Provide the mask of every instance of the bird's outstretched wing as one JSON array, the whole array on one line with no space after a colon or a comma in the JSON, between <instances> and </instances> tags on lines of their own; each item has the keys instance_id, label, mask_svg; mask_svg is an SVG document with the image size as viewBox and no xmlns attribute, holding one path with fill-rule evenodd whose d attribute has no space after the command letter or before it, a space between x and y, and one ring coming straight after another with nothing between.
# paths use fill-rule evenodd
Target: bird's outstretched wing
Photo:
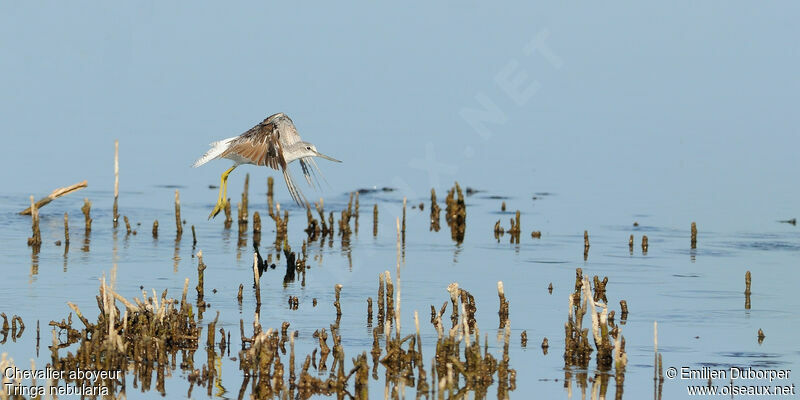
<instances>
[{"instance_id":1,"label":"bird's outstretched wing","mask_svg":"<svg viewBox=\"0 0 800 400\"><path fill-rule=\"evenodd\" d=\"M268 166L276 170L285 170L287 166L284 156L282 146L280 140L280 133L272 116L263 121L230 142L229 147L219 156L236 160L238 157L242 163L251 163L260 166Z\"/></svg>"}]
</instances>

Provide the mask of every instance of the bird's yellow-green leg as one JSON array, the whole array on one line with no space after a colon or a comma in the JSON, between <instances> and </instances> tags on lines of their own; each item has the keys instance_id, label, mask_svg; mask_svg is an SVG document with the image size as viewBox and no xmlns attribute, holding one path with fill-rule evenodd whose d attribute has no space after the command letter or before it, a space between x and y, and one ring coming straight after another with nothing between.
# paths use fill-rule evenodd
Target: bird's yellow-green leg
<instances>
[{"instance_id":1,"label":"bird's yellow-green leg","mask_svg":"<svg viewBox=\"0 0 800 400\"><path fill-rule=\"evenodd\" d=\"M226 204L227 200L227 179L229 175L238 165L234 165L221 174L220 188L218 200L214 208L211 212L208 218L210 219L216 216L219 212L223 210Z\"/></svg>"}]
</instances>

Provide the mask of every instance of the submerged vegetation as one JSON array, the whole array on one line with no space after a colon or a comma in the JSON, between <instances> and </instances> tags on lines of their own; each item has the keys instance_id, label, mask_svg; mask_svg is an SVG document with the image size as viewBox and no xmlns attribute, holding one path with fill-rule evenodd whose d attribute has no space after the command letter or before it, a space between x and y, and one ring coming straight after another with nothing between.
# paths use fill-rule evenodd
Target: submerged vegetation
<instances>
[{"instance_id":1,"label":"submerged vegetation","mask_svg":"<svg viewBox=\"0 0 800 400\"><path fill-rule=\"evenodd\" d=\"M505 398L515 389L517 372L511 365L509 350L511 336L508 300L499 281L501 349L499 355L490 350L488 334L482 335L475 317L477 306L475 297L456 283L449 284L443 305L438 311L431 305L431 328L435 334L435 352L426 357L423 352L423 335L418 313L414 311L414 332L405 334L401 328L401 287L400 280L402 235L399 218L397 224L397 275L393 278L388 270L378 276L377 316L372 329L372 346L349 358L345 353L340 332L342 284L335 284L332 323L313 332L290 331L291 323L285 320L279 328L263 328L260 322L261 292L260 281L270 262L272 254L264 262L257 250L254 254L254 290L257 307L251 323L252 332L246 335L244 321L240 320L241 349L235 358L244 377L238 397L243 399L248 390L256 398L272 397L307 398L317 395L369 398L370 380L384 380L387 394L396 397L408 387L427 397L450 398L472 392L478 397L486 397L490 387L495 386L498 398ZM197 251L197 280L195 301L188 300L190 279L186 277L180 299L169 298L167 290L149 293L142 289L142 297L127 298L116 292L116 268L111 271L111 279L101 278L97 299L98 315L93 321L73 303L67 303L72 312L60 321L50 321L53 328L49 367L57 371L106 371L101 375L81 375L75 378L62 374L48 380L47 386L73 385L90 397L111 395L128 396L132 388L143 392L154 390L166 396L165 379L180 369L189 383L188 397L196 387L204 387L210 396L215 387L221 387L220 366L226 353L230 356L232 344L230 332L216 328L220 312L205 328L200 322L209 305L205 300L205 265L202 251ZM292 251L284 239L283 255L286 260L285 282L300 274L305 282L305 241L299 254ZM317 338L318 345L311 353L298 357L295 352L295 339L300 336ZM367 299L368 326L373 326L372 297ZM21 336L24 327L21 318L19 334L14 316L11 338ZM204 347L206 359L201 366L194 356ZM450 306L450 324L446 327L442 317ZM320 227L320 241L332 233ZM339 235L346 237L349 231L340 223ZM298 299L289 297L290 308L297 308ZM237 301L242 302L242 288L240 284ZM317 229L307 229L310 240ZM308 227L319 226L312 217ZM9 330L5 322L2 334ZM344 211L345 221L351 211Z\"/></svg>"}]
</instances>

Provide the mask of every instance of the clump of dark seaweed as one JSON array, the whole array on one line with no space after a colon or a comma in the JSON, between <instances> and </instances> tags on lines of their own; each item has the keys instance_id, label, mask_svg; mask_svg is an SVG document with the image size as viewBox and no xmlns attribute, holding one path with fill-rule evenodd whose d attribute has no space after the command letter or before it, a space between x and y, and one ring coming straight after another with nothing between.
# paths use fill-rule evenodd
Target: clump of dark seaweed
<instances>
[{"instance_id":1,"label":"clump of dark seaweed","mask_svg":"<svg viewBox=\"0 0 800 400\"><path fill-rule=\"evenodd\" d=\"M499 242L501 235L502 237L505 233L505 229L502 227L500 218L495 222L494 229L494 235L495 239Z\"/></svg>"},{"instance_id":2,"label":"clump of dark seaweed","mask_svg":"<svg viewBox=\"0 0 800 400\"><path fill-rule=\"evenodd\" d=\"M588 232L586 229L584 232L584 254L583 252L585 262L588 258L588 254L590 247L589 237Z\"/></svg>"},{"instance_id":3,"label":"clump of dark seaweed","mask_svg":"<svg viewBox=\"0 0 800 400\"><path fill-rule=\"evenodd\" d=\"M461 397L468 391L474 391L476 399L485 397L489 386L496 382L498 398L505 398L516 386L516 370L509 368L510 323L506 319L503 331L503 352L499 360L488 352L488 335L484 336L482 346L479 328L474 320L475 304L469 293L459 288L456 282L447 287L454 307L451 319L455 317L455 325L445 333L441 318L447 304L446 302L440 311L433 316L433 323L438 333L432 378L437 384L433 387L434 391L437 387L442 395L446 390L449 396ZM464 347L462 360L460 348L463 342ZM459 387L463 380L464 386ZM497 286L502 288L502 282Z\"/></svg>"},{"instance_id":4,"label":"clump of dark seaweed","mask_svg":"<svg viewBox=\"0 0 800 400\"><path fill-rule=\"evenodd\" d=\"M297 332L288 334L288 323L284 322L279 335L277 330L271 328L264 331L260 325L256 314L254 325L254 333L252 337L244 337L243 324L240 324L243 344L249 344L239 354L239 366L245 376L240 393L241 398L250 383L252 394L255 398L262 398L278 396L306 399L316 395L348 394L348 381L355 375L355 388L360 398L367 398L368 368L365 352L353 361L353 368L346 372L344 355L337 325L331 325L332 350L327 344L328 334L326 329L317 330L314 334L320 345L320 357L318 363L316 358L317 348L312 355L307 355L298 375L296 368L294 342ZM332 351L333 357L329 374L325 380L319 375L328 369L326 360ZM288 339L290 343L288 366L284 365L281 356L286 354L285 343ZM313 368L315 373L308 372Z\"/></svg>"},{"instance_id":5,"label":"clump of dark seaweed","mask_svg":"<svg viewBox=\"0 0 800 400\"><path fill-rule=\"evenodd\" d=\"M565 351L564 355L566 367L576 367L580 369L587 369L593 350L589 342L588 333L588 329L583 327L583 318L587 309L586 305L587 297L582 298L583 277L581 268L577 268L576 275L575 291L569 296L569 311L567 323L565 325Z\"/></svg>"},{"instance_id":6,"label":"clump of dark seaweed","mask_svg":"<svg viewBox=\"0 0 800 400\"><path fill-rule=\"evenodd\" d=\"M435 356L428 370L424 364L418 315L415 311L415 333L403 335L399 326L399 287L394 288L389 272L379 274L379 324L373 330L373 345L370 354L373 361L372 378L378 379L377 370L380 365L385 368L386 392L395 398L406 387L415 387L418 395L435 397L438 389L440 396L461 397L473 390L476 397L486 397L488 388L496 383L499 397L505 398L515 388L516 370L509 368L509 352L510 324L505 324L502 356L497 358L489 352L487 335L482 339L477 325L474 321L475 301L471 295L456 284L451 285L450 292L455 294L455 309L461 310L452 329L445 329L441 321L444 308L431 319L438 333ZM365 351L352 358L352 366L348 369L339 331L338 318L341 314L338 297L343 286L336 284L334 288L336 300L334 304L337 321L326 328L317 329L312 335L318 344L311 354L307 355L297 371L294 342L297 332L289 333L287 321L283 323L280 330L271 328L264 330L258 321L258 313L254 317L252 336L244 336L244 323L240 320L243 348L239 353L239 366L245 376L238 397L243 397L249 385L253 398L273 397L306 399L317 395L333 395L358 398L369 398L368 383L370 375L369 356ZM285 343L288 339L290 346L288 358Z\"/></svg>"},{"instance_id":7,"label":"clump of dark seaweed","mask_svg":"<svg viewBox=\"0 0 800 400\"><path fill-rule=\"evenodd\" d=\"M494 226L494 235L495 239L499 242L500 238L506 233L510 234L510 243L515 244L519 244L521 230L520 221L520 212L518 209L515 214L515 217L510 219L510 227L506 231L501 225L501 221L498 219Z\"/></svg>"},{"instance_id":8,"label":"clump of dark seaweed","mask_svg":"<svg viewBox=\"0 0 800 400\"><path fill-rule=\"evenodd\" d=\"M66 211L64 214L64 230L65 242L64 240L65 246L65 255L68 251L69 245L70 244L69 223L68 214Z\"/></svg>"},{"instance_id":9,"label":"clump of dark seaweed","mask_svg":"<svg viewBox=\"0 0 800 400\"><path fill-rule=\"evenodd\" d=\"M373 237L377 236L378 232L378 208L377 204L374 204L373 211Z\"/></svg>"},{"instance_id":10,"label":"clump of dark seaweed","mask_svg":"<svg viewBox=\"0 0 800 400\"><path fill-rule=\"evenodd\" d=\"M745 285L746 287L744 292L745 296L745 308L746 310L750 310L751 306L751 299L750 301L751 292L750 287L751 289L751 272L748 270L745 275Z\"/></svg>"},{"instance_id":11,"label":"clump of dark seaweed","mask_svg":"<svg viewBox=\"0 0 800 400\"><path fill-rule=\"evenodd\" d=\"M315 219L311 211L310 207L306 209L307 221L307 226L305 230L309 242L313 242L317 240L320 236L321 232L321 227L319 221Z\"/></svg>"},{"instance_id":12,"label":"clump of dark seaweed","mask_svg":"<svg viewBox=\"0 0 800 400\"><path fill-rule=\"evenodd\" d=\"M354 193L351 193L347 208L341 211L341 216L339 222L339 234L341 237L342 244L342 248L346 248L349 247L350 239L350 235L352 234L352 230L350 226L350 220L353 215L353 203Z\"/></svg>"},{"instance_id":13,"label":"clump of dark seaweed","mask_svg":"<svg viewBox=\"0 0 800 400\"><path fill-rule=\"evenodd\" d=\"M191 304L186 301L188 279L186 279L181 300L168 299L166 290L158 297L154 289L151 297L144 290L142 299L134 298L132 302L115 292L103 277L97 302L100 313L95 322L90 322L74 304L68 303L82 324L83 328L77 329L72 326L72 314L62 322L51 321L50 325L54 327L51 354L53 369L68 372L64 375L69 378L69 371L84 370L107 371L107 374L93 381L88 378L80 379L66 378L66 383L72 383L80 387L91 387L94 393L125 393L125 380L122 375L130 371L134 376L134 387L140 386L143 392L150 390L154 373L156 378L156 390L165 395L164 379L168 369L176 369L176 353L181 352L182 356L181 369L192 370L194 352L197 348L201 330L197 326ZM68 351L66 355L59 354L61 349L68 348L76 343L78 347L74 352ZM117 300L123 305L123 312L117 306ZM56 336L56 329L62 333Z\"/></svg>"},{"instance_id":14,"label":"clump of dark seaweed","mask_svg":"<svg viewBox=\"0 0 800 400\"><path fill-rule=\"evenodd\" d=\"M181 210L180 203L179 192L176 188L175 192L174 203L175 210L176 232L176 240L179 240L182 235L183 229L181 218Z\"/></svg>"},{"instance_id":15,"label":"clump of dark seaweed","mask_svg":"<svg viewBox=\"0 0 800 400\"><path fill-rule=\"evenodd\" d=\"M437 232L440 230L440 208L437 203L436 192L435 194L435 189L431 188L431 193L430 219L430 226L429 230Z\"/></svg>"},{"instance_id":16,"label":"clump of dark seaweed","mask_svg":"<svg viewBox=\"0 0 800 400\"><path fill-rule=\"evenodd\" d=\"M292 251L286 239L283 243L283 247L282 252L285 258L286 264L285 274L283 280L284 287L285 286L296 280L296 277L299 273L301 280L301 286L305 286L305 284L307 265L306 242L304 241L302 245L302 251L299 253ZM271 261L271 255L269 253L265 266L262 271L266 269L266 266L270 266L270 268L275 268L274 264L270 265Z\"/></svg>"},{"instance_id":17,"label":"clump of dark seaweed","mask_svg":"<svg viewBox=\"0 0 800 400\"><path fill-rule=\"evenodd\" d=\"M245 177L244 186L243 191L241 197L241 201L238 205L238 225L240 234L245 232L247 230L249 211L248 212L249 200L249 172Z\"/></svg>"},{"instance_id":18,"label":"clump of dark seaweed","mask_svg":"<svg viewBox=\"0 0 800 400\"><path fill-rule=\"evenodd\" d=\"M226 198L225 203L223 210L225 215L224 226L225 229L230 229L232 222L231 203L230 198Z\"/></svg>"},{"instance_id":19,"label":"clump of dark seaweed","mask_svg":"<svg viewBox=\"0 0 800 400\"><path fill-rule=\"evenodd\" d=\"M253 246L256 247L260 246L261 234L262 229L261 222L261 218L259 213L256 210L253 215L253 229L252 233L253 237Z\"/></svg>"},{"instance_id":20,"label":"clump of dark seaweed","mask_svg":"<svg viewBox=\"0 0 800 400\"><path fill-rule=\"evenodd\" d=\"M85 233L87 237L90 231L91 231L92 219L90 216L91 210L91 203L88 198L85 198L83 206L81 208L82 213L84 214L85 220Z\"/></svg>"},{"instance_id":21,"label":"clump of dark seaweed","mask_svg":"<svg viewBox=\"0 0 800 400\"><path fill-rule=\"evenodd\" d=\"M288 210L284 210L282 218L281 216L280 203L276 203L276 209L274 212L270 208L270 217L274 220L276 232L275 247L279 249L287 237L288 231L288 227L289 215Z\"/></svg>"},{"instance_id":22,"label":"clump of dark seaweed","mask_svg":"<svg viewBox=\"0 0 800 400\"><path fill-rule=\"evenodd\" d=\"M131 234L132 233L132 229L130 223L130 222L127 216L123 216L123 219L125 223L126 229L126 236Z\"/></svg>"},{"instance_id":23,"label":"clump of dark seaweed","mask_svg":"<svg viewBox=\"0 0 800 400\"><path fill-rule=\"evenodd\" d=\"M309 208L307 210L308 226L305 230L308 236L308 241L313 242L318 238L323 242L326 236L332 239L335 231L333 223L333 213L331 212L327 221L326 220L324 210L324 203L322 199L314 205L319 217L319 222L314 218Z\"/></svg>"},{"instance_id":24,"label":"clump of dark seaweed","mask_svg":"<svg viewBox=\"0 0 800 400\"><path fill-rule=\"evenodd\" d=\"M619 328L613 324L613 315L610 321L606 303L606 285L608 281L607 277L601 281L598 277L594 277L594 289L590 285L588 277L582 276L582 271L579 267L576 271L576 291L570 295L570 310L566 326L565 360L567 367L574 366L586 369L592 350L588 342L588 329L582 327L583 316L588 312L587 301L591 308L592 332L596 349L598 353L596 357L598 370L608 371L615 360L613 353L615 349L619 352L618 357L624 359L624 340L621 336ZM624 367L624 363L616 366Z\"/></svg>"},{"instance_id":25,"label":"clump of dark seaweed","mask_svg":"<svg viewBox=\"0 0 800 400\"><path fill-rule=\"evenodd\" d=\"M605 286L607 282L607 277L602 280L594 276L594 288L591 287L589 279L582 275L582 271L579 267L576 271L575 291L569 297L569 310L568 319L565 325L565 384L569 384L573 369L579 370L578 375L579 384L585 389L586 373L591 357L591 353L596 350L596 359L598 375L595 380L600 382L600 390L604 397L608 383L609 371L614 367L618 398L621 397L625 368L627 361L627 356L625 350L625 341L620 328L613 323L613 312L609 315L605 299ZM589 328L583 328L583 317L588 313L591 318L591 331L594 344L594 349L589 340Z\"/></svg>"},{"instance_id":26,"label":"clump of dark seaweed","mask_svg":"<svg viewBox=\"0 0 800 400\"><path fill-rule=\"evenodd\" d=\"M499 280L497 286L500 305L498 313L499 319L499 324L498 329L502 329L507 324L509 316L509 303L505 296L503 282Z\"/></svg>"},{"instance_id":27,"label":"clump of dark seaweed","mask_svg":"<svg viewBox=\"0 0 800 400\"><path fill-rule=\"evenodd\" d=\"M8 339L9 333L10 331L12 342L14 342L21 337L25 329L25 325L21 317L17 315L12 315L10 326L7 315L4 313L0 313L0 316L3 320L2 327L0 330L0 335L2 335L2 339L0 339L0 344L5 344Z\"/></svg>"},{"instance_id":28,"label":"clump of dark seaweed","mask_svg":"<svg viewBox=\"0 0 800 400\"><path fill-rule=\"evenodd\" d=\"M458 243L463 243L466 226L466 208L463 193L458 183L456 182L453 188L449 190L446 199L446 221L450 227L452 239Z\"/></svg>"},{"instance_id":29,"label":"clump of dark seaweed","mask_svg":"<svg viewBox=\"0 0 800 400\"><path fill-rule=\"evenodd\" d=\"M519 244L520 232L521 232L520 221L520 212L518 209L515 214L515 218L510 219L510 224L511 226L508 232L511 236L511 242L514 243Z\"/></svg>"},{"instance_id":30,"label":"clump of dark seaweed","mask_svg":"<svg viewBox=\"0 0 800 400\"><path fill-rule=\"evenodd\" d=\"M34 254L38 253L41 247L42 242L40 229L39 224L39 213L37 208L34 202L34 196L31 195L30 197L32 221L32 237L28 238L27 242L29 247L31 246Z\"/></svg>"},{"instance_id":31,"label":"clump of dark seaweed","mask_svg":"<svg viewBox=\"0 0 800 400\"><path fill-rule=\"evenodd\" d=\"M291 310L298 310L299 304L299 298L296 296L289 296L288 303L290 311Z\"/></svg>"}]
</instances>

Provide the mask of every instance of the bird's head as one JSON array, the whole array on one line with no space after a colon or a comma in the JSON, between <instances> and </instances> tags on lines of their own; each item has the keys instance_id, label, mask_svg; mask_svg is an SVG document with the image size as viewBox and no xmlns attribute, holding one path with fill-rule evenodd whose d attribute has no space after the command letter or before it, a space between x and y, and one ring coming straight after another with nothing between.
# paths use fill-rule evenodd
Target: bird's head
<instances>
[{"instance_id":1,"label":"bird's head","mask_svg":"<svg viewBox=\"0 0 800 400\"><path fill-rule=\"evenodd\" d=\"M296 144L297 148L296 150L299 158L308 157L319 157L331 161L338 162L342 162L324 154L320 153L312 143L302 141Z\"/></svg>"}]
</instances>

